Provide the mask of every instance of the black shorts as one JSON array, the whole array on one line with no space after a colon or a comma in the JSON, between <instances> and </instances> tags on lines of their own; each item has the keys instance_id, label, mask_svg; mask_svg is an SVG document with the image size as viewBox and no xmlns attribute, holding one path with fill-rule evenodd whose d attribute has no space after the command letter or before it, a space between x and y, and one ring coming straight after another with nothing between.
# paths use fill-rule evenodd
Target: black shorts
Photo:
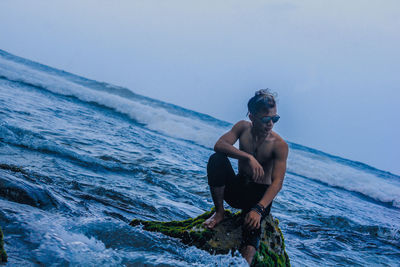
<instances>
[{"instance_id":1,"label":"black shorts","mask_svg":"<svg viewBox=\"0 0 400 267\"><path fill-rule=\"evenodd\" d=\"M243 214L248 213L261 199L269 186L267 185L254 183L250 178L240 174L236 175L228 158L225 154L219 153L215 153L210 156L207 166L208 184L213 187L225 186L224 195L224 199L231 207L243 210ZM261 229L249 230L243 227L242 245L253 245L256 249L258 248ZM262 218L263 220L270 212L272 202L271 202Z\"/></svg>"}]
</instances>

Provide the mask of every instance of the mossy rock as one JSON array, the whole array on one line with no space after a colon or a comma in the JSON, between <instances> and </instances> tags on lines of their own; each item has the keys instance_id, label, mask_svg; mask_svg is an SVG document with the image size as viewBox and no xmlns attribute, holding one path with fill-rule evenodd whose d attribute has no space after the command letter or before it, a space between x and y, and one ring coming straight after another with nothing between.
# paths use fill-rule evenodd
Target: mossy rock
<instances>
[{"instance_id":1,"label":"mossy rock","mask_svg":"<svg viewBox=\"0 0 400 267\"><path fill-rule=\"evenodd\" d=\"M208 251L212 254L220 254L233 253L240 248L242 229L243 217L241 212L235 213L226 210L224 220L211 230L204 227L203 222L212 215L213 210L196 217L181 221L157 222L159 221L147 221L135 219L130 222L131 226L142 225L144 230L162 233L166 235L180 239L184 244L196 246L197 248ZM251 266L290 266L290 262L286 252L282 233L278 226L279 221L270 215L264 219L261 226L262 230L260 245Z\"/></svg>"},{"instance_id":2,"label":"mossy rock","mask_svg":"<svg viewBox=\"0 0 400 267\"><path fill-rule=\"evenodd\" d=\"M5 251L4 246L3 233L0 226L0 263L3 262L7 262L7 255Z\"/></svg>"}]
</instances>

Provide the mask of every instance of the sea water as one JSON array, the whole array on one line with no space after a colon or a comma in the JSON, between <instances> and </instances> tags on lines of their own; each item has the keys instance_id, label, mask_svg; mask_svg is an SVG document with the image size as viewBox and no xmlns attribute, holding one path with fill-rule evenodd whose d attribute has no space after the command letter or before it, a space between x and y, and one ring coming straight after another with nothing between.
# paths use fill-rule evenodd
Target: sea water
<instances>
[{"instance_id":1,"label":"sea water","mask_svg":"<svg viewBox=\"0 0 400 267\"><path fill-rule=\"evenodd\" d=\"M157 220L181 220L196 216L213 207L206 180L206 165L216 139L230 128L232 124L199 113L136 94L128 89L87 79L15 56L0 50L0 224L5 236L5 248L9 256L7 266L245 266L245 260L238 255L211 255L204 251L184 245L176 239L127 225L132 219ZM287 171L283 187L273 203L272 214L279 220L292 266L400 266L400 177L372 167L289 142L290 148Z\"/></svg>"}]
</instances>

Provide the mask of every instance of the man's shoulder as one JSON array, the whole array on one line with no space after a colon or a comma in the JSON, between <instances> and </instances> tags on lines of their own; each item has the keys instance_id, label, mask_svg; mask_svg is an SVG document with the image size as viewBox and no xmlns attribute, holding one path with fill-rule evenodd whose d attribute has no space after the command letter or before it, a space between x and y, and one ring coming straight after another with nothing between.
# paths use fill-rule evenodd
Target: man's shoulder
<instances>
[{"instance_id":1,"label":"man's shoulder","mask_svg":"<svg viewBox=\"0 0 400 267\"><path fill-rule=\"evenodd\" d=\"M240 120L242 121L238 121L233 127L233 128L238 130L238 131L242 133L246 130L251 128L251 122L244 120Z\"/></svg>"},{"instance_id":2,"label":"man's shoulder","mask_svg":"<svg viewBox=\"0 0 400 267\"><path fill-rule=\"evenodd\" d=\"M238 121L235 125L241 126L242 127L247 127L245 128L251 127L251 122L250 122L246 120L242 120Z\"/></svg>"},{"instance_id":3,"label":"man's shoulder","mask_svg":"<svg viewBox=\"0 0 400 267\"><path fill-rule=\"evenodd\" d=\"M278 134L279 133L273 132L274 136L274 144L275 150L282 151L282 150L286 151L288 150L288 146L287 142Z\"/></svg>"}]
</instances>

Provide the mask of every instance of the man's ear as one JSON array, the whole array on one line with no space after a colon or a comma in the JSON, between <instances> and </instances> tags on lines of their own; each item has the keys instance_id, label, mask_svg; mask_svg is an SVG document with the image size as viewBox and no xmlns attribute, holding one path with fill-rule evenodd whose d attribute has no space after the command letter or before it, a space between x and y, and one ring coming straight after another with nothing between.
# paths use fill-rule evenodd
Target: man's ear
<instances>
[{"instance_id":1,"label":"man's ear","mask_svg":"<svg viewBox=\"0 0 400 267\"><path fill-rule=\"evenodd\" d=\"M249 119L253 122L255 118L254 117L250 112L249 114Z\"/></svg>"}]
</instances>

